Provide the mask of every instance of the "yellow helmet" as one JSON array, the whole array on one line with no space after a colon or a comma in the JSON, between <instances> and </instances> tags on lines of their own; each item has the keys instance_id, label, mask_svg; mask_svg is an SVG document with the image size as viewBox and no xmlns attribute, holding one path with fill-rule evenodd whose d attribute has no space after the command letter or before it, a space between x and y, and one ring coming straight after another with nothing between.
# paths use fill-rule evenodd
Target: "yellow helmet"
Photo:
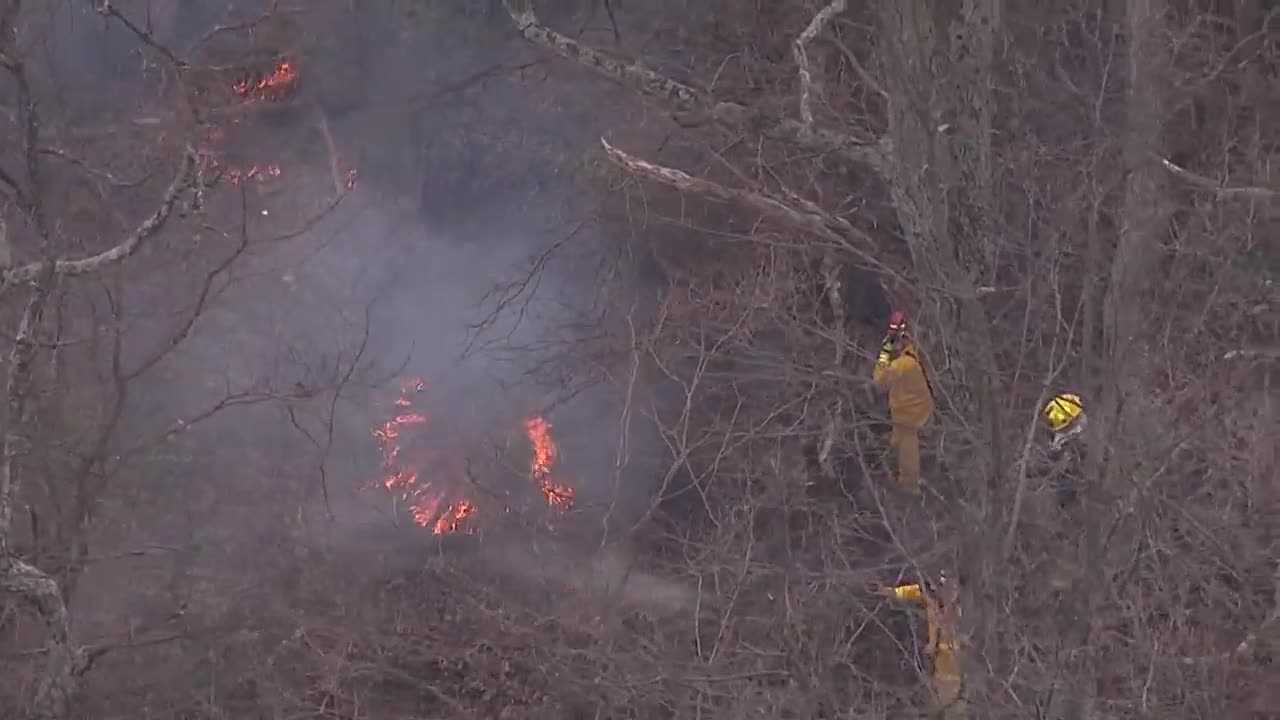
<instances>
[{"instance_id":1,"label":"yellow helmet","mask_svg":"<svg viewBox=\"0 0 1280 720\"><path fill-rule=\"evenodd\" d=\"M1058 432L1070 426L1083 412L1083 404L1081 398L1075 394L1064 393L1054 397L1044 406L1043 415L1047 424L1051 430Z\"/></svg>"}]
</instances>

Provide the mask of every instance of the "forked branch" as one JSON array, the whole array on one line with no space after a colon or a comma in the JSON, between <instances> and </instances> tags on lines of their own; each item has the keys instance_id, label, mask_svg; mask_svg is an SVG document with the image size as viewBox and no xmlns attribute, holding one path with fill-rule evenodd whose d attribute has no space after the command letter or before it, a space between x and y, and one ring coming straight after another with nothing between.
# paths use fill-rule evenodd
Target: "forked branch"
<instances>
[{"instance_id":1,"label":"forked branch","mask_svg":"<svg viewBox=\"0 0 1280 720\"><path fill-rule=\"evenodd\" d=\"M1221 197L1245 197L1255 199L1271 199L1280 198L1280 190L1261 186L1224 186L1219 182L1186 169L1164 158L1160 158L1161 163L1170 174L1192 185L1212 192Z\"/></svg>"},{"instance_id":2,"label":"forked branch","mask_svg":"<svg viewBox=\"0 0 1280 720\"><path fill-rule=\"evenodd\" d=\"M816 14L802 33L798 36L793 45L793 52L798 68L800 87L799 103L801 120L806 131L811 131L814 124L812 108L813 78L806 50L808 44L821 32L834 16L843 12L846 8L846 0L831 0L833 1Z\"/></svg>"},{"instance_id":3,"label":"forked branch","mask_svg":"<svg viewBox=\"0 0 1280 720\"><path fill-rule=\"evenodd\" d=\"M813 154L835 154L852 163L869 165L879 171L890 148L887 139L860 140L848 135L814 127L795 120L757 111L741 104L717 101L709 93L668 77L638 62L627 61L586 45L553 30L541 23L532 6L532 0L504 0L504 4L523 37L530 42L548 49L638 93L658 101L670 111L712 121L738 134L750 131L770 139L788 143Z\"/></svg>"}]
</instances>

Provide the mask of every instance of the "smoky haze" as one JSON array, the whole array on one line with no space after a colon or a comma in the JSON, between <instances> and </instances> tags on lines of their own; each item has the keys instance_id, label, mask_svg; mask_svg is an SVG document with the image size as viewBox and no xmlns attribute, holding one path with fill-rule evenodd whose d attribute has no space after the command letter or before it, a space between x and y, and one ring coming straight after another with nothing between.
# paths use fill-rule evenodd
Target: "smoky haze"
<instances>
[{"instance_id":1,"label":"smoky haze","mask_svg":"<svg viewBox=\"0 0 1280 720\"><path fill-rule=\"evenodd\" d=\"M606 249L598 227L581 228L581 209L591 206L580 177L585 155L612 119L605 114L549 106L547 63L513 37L504 15L466 3L388 3L352 11L336 3L286 16L250 54L266 56L274 52L296 57L303 75L296 98L240 133L240 144L227 150L245 162L276 162L283 170L279 193L289 194L303 172L316 187L328 180L325 143L334 142L342 169L359 172L357 192L310 234L319 241L295 254L264 260L262 271L232 303L249 317L274 314L303 354L325 354L327 334L339 337L361 322L366 304L371 322L367 356L381 370L426 379L438 414L471 432L498 432L531 413L557 408L552 420L576 465L601 454L591 448L613 440L599 437L601 406L578 418L571 404L555 404L563 388L540 384L530 373L546 358L536 345L546 337L571 338L571 322L591 300L590 280L574 274ZM533 259L572 233L573 240L503 312L493 317L504 284L520 281ZM227 19L204 5L179 5L172 21L176 40L196 38ZM376 418L393 396L391 391L370 397L368 412ZM249 2L231 10L231 17L253 18L260 8ZM584 466L578 470L588 484L608 468ZM587 430L582 451L570 447L578 425ZM222 340L207 334L202 340L214 347ZM288 308L255 309L280 302Z\"/></svg>"},{"instance_id":2,"label":"smoky haze","mask_svg":"<svg viewBox=\"0 0 1280 720\"><path fill-rule=\"evenodd\" d=\"M232 193L208 199L209 226L188 228L197 250L182 256L182 237L165 238L191 276L173 270L173 256L143 254L138 262L153 269L118 297L133 340L121 350L125 365L147 361L149 342L164 344L185 315L169 298L187 293L185 309L199 293L194 278L214 277L238 227L259 239L214 283L190 333L129 394L115 444L144 449L117 457L76 548L82 562L68 593L76 636L113 644L124 635L184 636L224 654L285 641L278 630L299 619L307 591L347 598L341 588L417 574L434 553L460 553L516 596L552 584L587 596L624 596L667 612L687 602L687 590L639 572L625 551L594 552L604 546L605 515L616 534L644 513L644 432L630 432L627 468L618 467L619 397L601 383L611 370L598 366L568 375L553 360L590 327L600 290L593 278L615 250L609 234L588 220L595 204L586 156L621 111L601 112L599 106L555 107L550 90L565 82L512 32L506 15L468 3L301 3L290 7L248 2L112 3L136 24L134 32L84 3L60 3L32 14L47 56L42 101L76 146L105 147L112 134L70 138L99 115L138 135L179 133L186 112L153 100L174 92L172 67L138 47L138 31L156 46L194 53L194 84L202 102L289 59L300 77L289 98L260 100L251 110L216 105L204 119L221 169L242 175ZM577 490L576 507L562 519L564 538L545 537L534 551L530 534L549 515L503 521L500 498L477 496L487 537L436 538L411 523L405 504L380 487L384 468L372 432L391 415L402 379L423 378L433 427L458 442L451 467L474 467L480 484L529 483L524 419L537 414L550 419L558 449L557 476ZM109 655L89 680L89 693L116 711L147 700L176 702L182 677L215 672L161 641L150 658L171 657L172 667L117 684L127 659ZM126 148L110 151L119 167L145 172L142 154ZM129 205L113 223L123 228L139 213ZM338 383L341 393L332 402L317 389ZM40 534L34 510L24 532Z\"/></svg>"},{"instance_id":3,"label":"smoky haze","mask_svg":"<svg viewBox=\"0 0 1280 720\"><path fill-rule=\"evenodd\" d=\"M117 353L123 367L148 367L124 396L107 459L87 472L52 450L48 487L29 482L19 534L32 539L23 551L55 570L66 595L72 631L95 660L82 690L101 717L128 716L143 708L251 707L259 695L310 703L305 691L267 678L315 633L345 632L373 643L399 643L400 617L472 592L477 603L496 593L511 608L552 606L568 622L596 628L611 608L666 618L695 608L691 584L644 569L630 537L664 471L635 385L646 383L615 356L624 323L601 328L604 307L622 297L633 333L653 300L652 277L637 283L618 260L632 253L625 224L603 222L597 139L626 119L632 137L659 140L664 126L622 93L593 84L589 102L570 101L583 74L551 63L517 37L498 3L479 9L473 3L150 3L114 2L116 18L85 3L64 3L31 12L26 25L42 53L40 101L60 144L148 184L107 200L93 183L67 183L66 236L120 235L147 212L171 160L155 140L182 138L198 114L197 146L216 161L226 192L210 192L191 220L137 256L127 282L79 301L87 336L101 331L104 314L129 333ZM427 443L445 455L425 456L414 470L481 506L467 533L436 536L415 524L407 499L383 489L387 468L372 432L396 414L397 390L410 378L424 379ZM567 512L512 502L512 487L532 496L526 418L550 419L557 452L553 477L577 493ZM287 95L237 98L237 84L260 85L284 61L299 75ZM1 704L26 705L33 696L39 666L19 663ZM85 377L108 378L115 360L109 352L84 359ZM40 634L24 626L11 633L20 658L38 648ZM191 61L190 87L179 91L168 49ZM190 91L196 110L171 100ZM471 643L474 630L449 628Z\"/></svg>"},{"instance_id":4,"label":"smoky haze","mask_svg":"<svg viewBox=\"0 0 1280 720\"><path fill-rule=\"evenodd\" d=\"M1277 572L1280 302L1275 283L1280 161L1280 11L1273 2L841 0L0 0L0 519L0 718L372 720L378 718L610 719L1272 717L1280 702Z\"/></svg>"}]
</instances>

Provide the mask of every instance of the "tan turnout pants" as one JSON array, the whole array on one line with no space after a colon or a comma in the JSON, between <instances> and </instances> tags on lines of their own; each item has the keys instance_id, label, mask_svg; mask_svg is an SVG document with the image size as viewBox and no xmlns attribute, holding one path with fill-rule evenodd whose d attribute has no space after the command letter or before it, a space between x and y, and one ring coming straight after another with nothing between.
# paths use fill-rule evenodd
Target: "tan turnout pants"
<instances>
[{"instance_id":1,"label":"tan turnout pants","mask_svg":"<svg viewBox=\"0 0 1280 720\"><path fill-rule=\"evenodd\" d=\"M913 493L920 493L920 480L921 468L919 434L920 428L901 424L894 424L890 440L890 445L895 451L897 463L898 481L901 488Z\"/></svg>"},{"instance_id":2,"label":"tan turnout pants","mask_svg":"<svg viewBox=\"0 0 1280 720\"><path fill-rule=\"evenodd\" d=\"M934 716L943 718L943 720L963 720L968 717L967 706L962 696L962 680L957 656L954 648L939 648L934 658L934 665L931 677L931 685Z\"/></svg>"}]
</instances>

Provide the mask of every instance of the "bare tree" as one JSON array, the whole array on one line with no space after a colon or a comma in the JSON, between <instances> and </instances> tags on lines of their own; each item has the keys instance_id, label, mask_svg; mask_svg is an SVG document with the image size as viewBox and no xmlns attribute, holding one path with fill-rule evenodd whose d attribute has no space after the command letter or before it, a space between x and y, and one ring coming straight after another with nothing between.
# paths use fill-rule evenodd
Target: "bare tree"
<instances>
[{"instance_id":1,"label":"bare tree","mask_svg":"<svg viewBox=\"0 0 1280 720\"><path fill-rule=\"evenodd\" d=\"M233 99L239 79L198 65L200 46L183 58L160 42L149 23L136 22L113 4L87 4L128 33L141 53L166 80L160 95L144 102L159 113L166 102L171 120L149 139L119 130L130 123L111 108L100 113L118 119L116 147L105 143L82 155L68 148L81 128L66 113L66 103L46 81L57 70L41 65L40 47L54 12L13 1L0 8L0 64L13 90L12 135L21 140L0 156L0 192L5 208L3 291L21 306L13 318L6 364L6 423L0 465L0 589L33 611L44 626L43 648L34 654L42 666L30 695L30 717L67 718L83 675L112 645L85 648L72 637L68 603L90 555L87 538L104 491L130 460L155 443L175 436L228 408L268 402L294 403L342 390L362 361L360 349L336 366L331 377L308 378L310 386L228 388L227 395L174 424L145 430L129 420L139 379L149 375L189 339L210 308L236 281L231 272L251 247L264 251L304 232L348 192L350 183L335 175L330 201L300 213L302 227L267 233L249 229L248 187L257 171L224 166L207 143L218 113L207 104L209 75ZM180 287L190 294L169 297L170 311L130 313L129 302ZM16 537L15 515L28 508L30 543ZM124 181L115 167L141 168L147 175L140 181ZM216 29L205 38L256 28L259 21ZM105 234L123 225L114 242L85 235L86 230ZM223 228L211 218L230 209L234 222ZM86 228L82 215L86 210L106 219ZM88 306L87 319L74 311ZM77 186L92 188L86 198Z\"/></svg>"},{"instance_id":2,"label":"bare tree","mask_svg":"<svg viewBox=\"0 0 1280 720\"><path fill-rule=\"evenodd\" d=\"M750 246L773 249L780 234L793 254L815 253L825 267L861 262L916 303L942 414L933 485L948 501L901 525L888 517L900 562L928 571L938 538L957 559L964 585L965 697L986 716L1024 713L1037 706L1057 717L1091 717L1103 712L1165 712L1187 692L1187 677L1163 673L1193 655L1190 635L1157 631L1160 619L1191 611L1270 627L1266 589L1237 611L1208 600L1196 611L1170 583L1210 547L1189 541L1186 522L1196 522L1206 542L1253 545L1244 518L1218 504L1253 484L1217 485L1211 501L1187 464L1195 456L1226 462L1227 454L1197 446L1248 437L1258 410L1242 396L1215 409L1235 430L1219 435L1184 414L1209 412L1193 378L1217 374L1194 356L1198 331L1177 340L1171 332L1192 317L1243 317L1214 289L1221 282L1271 308L1263 275L1237 275L1220 253L1275 221L1256 126L1247 124L1258 95L1219 84L1229 64L1245 75L1273 72L1275 46L1262 41L1275 19L1247 2L1232 16L1184 4L1132 3L1121 10L1087 2L1050 12L992 2L899 2L863 14L838 3L774 8L767 23L791 26L797 101L782 99L773 82L786 72L778 56L749 65L759 78L726 102L716 96L742 61L730 55L693 66L699 80L676 80L644 64L585 45L541 22L532 3L506 3L523 38L637 92L699 136L688 143L711 150L666 166L605 140L604 153L624 172L695 197L731 204L761 222L739 238ZM857 341L846 339L840 291L830 271L816 284L793 264L769 283L785 297L824 287L826 315L760 317L750 292L706 293L715 263L735 254L727 244L724 255L687 271L662 311L655 343L676 338L693 352L681 366L657 352L653 361L687 396L664 431L686 484L661 483L660 496L698 495L717 528L743 527L719 516L707 490L740 476L744 495L800 485L804 472L773 481L763 466L740 466L751 454L726 419L762 418L751 434L815 447L825 473L836 456L877 475L855 418L872 411L858 388ZM1045 503L1037 414L1045 398L1065 386L1085 391L1094 423L1085 462L1073 471L1086 490L1079 514L1059 517ZM795 364L814 370L812 391L745 392L761 367L752 358L797 348ZM1230 168L1219 181L1194 170L1209 124L1230 139L1216 162ZM849 211L849 174L868 178L888 206ZM1154 547L1181 547L1178 571L1133 560ZM1235 707L1227 689L1208 680L1195 686L1207 707ZM1259 359L1250 382L1270 382L1266 354L1236 349L1215 357ZM1235 98L1247 111L1213 114L1206 93ZM835 342L835 353L795 343L798 335ZM1232 318L1226 345L1236 348L1248 332ZM754 11L726 2L720 17L748 17ZM649 208L675 207L667 195L647 194ZM813 396L840 400L813 414ZM1194 572L1207 587L1235 583ZM1056 608L1057 622L1040 616L1036 603ZM1123 674L1133 662L1149 669L1145 677ZM765 47L777 36L744 31ZM1118 641L1108 634L1121 625L1132 640ZM1252 552L1236 572L1263 559Z\"/></svg>"}]
</instances>

